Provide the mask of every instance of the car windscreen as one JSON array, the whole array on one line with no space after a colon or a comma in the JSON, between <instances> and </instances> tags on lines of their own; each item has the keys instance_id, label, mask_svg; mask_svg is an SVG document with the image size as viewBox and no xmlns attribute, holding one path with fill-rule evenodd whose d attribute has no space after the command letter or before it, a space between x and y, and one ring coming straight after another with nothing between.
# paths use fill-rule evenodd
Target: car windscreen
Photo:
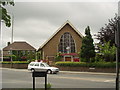
<instances>
[{"instance_id":1,"label":"car windscreen","mask_svg":"<svg viewBox=\"0 0 120 90\"><path fill-rule=\"evenodd\" d=\"M35 64L33 63L28 64L31 66L32 66Z\"/></svg>"}]
</instances>

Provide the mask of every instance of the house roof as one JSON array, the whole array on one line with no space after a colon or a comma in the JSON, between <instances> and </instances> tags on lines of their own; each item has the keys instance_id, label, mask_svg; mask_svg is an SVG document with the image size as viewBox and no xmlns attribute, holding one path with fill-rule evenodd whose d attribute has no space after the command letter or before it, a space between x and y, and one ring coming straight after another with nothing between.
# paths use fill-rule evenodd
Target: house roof
<instances>
[{"instance_id":1,"label":"house roof","mask_svg":"<svg viewBox=\"0 0 120 90\"><path fill-rule=\"evenodd\" d=\"M38 50L39 50L45 46L57 33L66 25L69 24L78 35L83 38L83 35L71 24L69 20L67 20L55 33L44 43L43 44Z\"/></svg>"},{"instance_id":2,"label":"house roof","mask_svg":"<svg viewBox=\"0 0 120 90\"><path fill-rule=\"evenodd\" d=\"M15 42L9 45L2 49L5 50L37 50L35 48L26 42Z\"/></svg>"}]
</instances>

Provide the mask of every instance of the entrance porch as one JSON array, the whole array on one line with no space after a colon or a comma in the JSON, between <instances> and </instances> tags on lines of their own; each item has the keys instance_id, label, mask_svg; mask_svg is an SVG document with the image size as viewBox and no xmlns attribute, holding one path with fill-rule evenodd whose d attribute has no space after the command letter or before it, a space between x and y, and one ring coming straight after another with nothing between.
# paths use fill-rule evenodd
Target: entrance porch
<instances>
[{"instance_id":1,"label":"entrance porch","mask_svg":"<svg viewBox=\"0 0 120 90\"><path fill-rule=\"evenodd\" d=\"M80 61L77 53L63 53L65 54L61 54L59 55L63 56L63 61L78 62Z\"/></svg>"}]
</instances>

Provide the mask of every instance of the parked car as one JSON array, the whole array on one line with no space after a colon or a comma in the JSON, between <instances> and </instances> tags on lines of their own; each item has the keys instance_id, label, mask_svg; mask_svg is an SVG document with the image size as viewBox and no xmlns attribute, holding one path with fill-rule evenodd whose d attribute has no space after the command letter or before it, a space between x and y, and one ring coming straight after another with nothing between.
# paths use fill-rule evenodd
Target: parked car
<instances>
[{"instance_id":1,"label":"parked car","mask_svg":"<svg viewBox=\"0 0 120 90\"><path fill-rule=\"evenodd\" d=\"M32 62L28 64L28 70L31 70L32 72L35 71L46 71L46 72L51 74L56 73L56 75L59 71L59 68L54 67L50 67L47 63L39 62Z\"/></svg>"}]
</instances>

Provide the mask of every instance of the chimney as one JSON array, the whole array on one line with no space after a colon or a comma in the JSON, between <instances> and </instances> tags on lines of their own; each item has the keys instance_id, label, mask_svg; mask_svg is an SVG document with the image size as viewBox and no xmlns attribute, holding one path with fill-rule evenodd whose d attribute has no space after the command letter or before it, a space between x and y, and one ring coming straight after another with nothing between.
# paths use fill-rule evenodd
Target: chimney
<instances>
[{"instance_id":1,"label":"chimney","mask_svg":"<svg viewBox=\"0 0 120 90\"><path fill-rule=\"evenodd\" d=\"M7 42L7 46L11 45L10 44L10 42Z\"/></svg>"}]
</instances>

